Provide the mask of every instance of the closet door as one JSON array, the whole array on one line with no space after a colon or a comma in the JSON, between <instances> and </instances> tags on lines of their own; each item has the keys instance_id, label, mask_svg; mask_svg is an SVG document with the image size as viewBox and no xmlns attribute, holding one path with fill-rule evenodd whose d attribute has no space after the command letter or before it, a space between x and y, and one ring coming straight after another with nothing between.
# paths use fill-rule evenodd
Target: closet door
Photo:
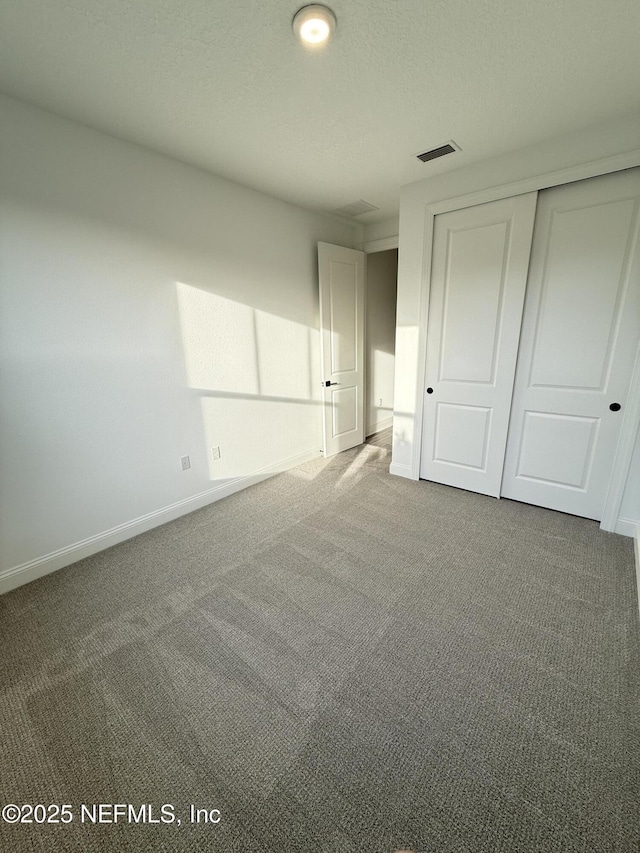
<instances>
[{"instance_id":1,"label":"closet door","mask_svg":"<svg viewBox=\"0 0 640 853\"><path fill-rule=\"evenodd\" d=\"M530 193L440 215L435 218L431 286L427 335L427 359L420 477L497 497L500 492L510 409L537 194Z\"/></svg>"},{"instance_id":2,"label":"closet door","mask_svg":"<svg viewBox=\"0 0 640 853\"><path fill-rule=\"evenodd\" d=\"M513 400L502 490L502 496L594 519L601 519L640 333L640 261L638 243L640 192L640 167L555 188L540 192Z\"/></svg>"}]
</instances>

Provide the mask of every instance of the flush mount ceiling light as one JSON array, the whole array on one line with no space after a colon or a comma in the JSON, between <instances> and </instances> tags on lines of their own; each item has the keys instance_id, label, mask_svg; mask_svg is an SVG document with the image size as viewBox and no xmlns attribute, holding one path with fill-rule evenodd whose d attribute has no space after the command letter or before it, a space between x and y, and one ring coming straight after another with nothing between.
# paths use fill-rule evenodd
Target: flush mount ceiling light
<instances>
[{"instance_id":1,"label":"flush mount ceiling light","mask_svg":"<svg viewBox=\"0 0 640 853\"><path fill-rule=\"evenodd\" d=\"M306 46L319 46L324 44L331 38L336 27L336 18L332 10L322 5L310 5L300 8L293 19L293 29L297 38Z\"/></svg>"}]
</instances>

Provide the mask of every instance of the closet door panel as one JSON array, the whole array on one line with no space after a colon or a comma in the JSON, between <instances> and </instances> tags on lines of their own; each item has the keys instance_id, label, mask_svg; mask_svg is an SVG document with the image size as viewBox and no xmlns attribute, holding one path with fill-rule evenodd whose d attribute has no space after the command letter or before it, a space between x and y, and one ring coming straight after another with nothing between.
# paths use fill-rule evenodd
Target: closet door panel
<instances>
[{"instance_id":1,"label":"closet door panel","mask_svg":"<svg viewBox=\"0 0 640 853\"><path fill-rule=\"evenodd\" d=\"M431 287L427 340L427 363L420 477L499 497L513 384L537 194L531 193L440 215L435 219Z\"/></svg>"},{"instance_id":2,"label":"closet door panel","mask_svg":"<svg viewBox=\"0 0 640 853\"><path fill-rule=\"evenodd\" d=\"M540 193L533 244L502 489L503 496L599 520L602 513L640 333L640 262L638 251L640 192L640 168L549 189ZM619 404L618 411L611 411L610 404Z\"/></svg>"}]
</instances>

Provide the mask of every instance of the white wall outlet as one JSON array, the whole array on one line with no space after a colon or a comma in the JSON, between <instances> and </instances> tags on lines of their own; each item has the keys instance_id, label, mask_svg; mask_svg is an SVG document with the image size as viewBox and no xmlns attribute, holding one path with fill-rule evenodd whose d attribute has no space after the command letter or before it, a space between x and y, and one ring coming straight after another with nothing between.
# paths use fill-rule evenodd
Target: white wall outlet
<instances>
[{"instance_id":1,"label":"white wall outlet","mask_svg":"<svg viewBox=\"0 0 640 853\"><path fill-rule=\"evenodd\" d=\"M215 461L220 459L221 457L220 446L216 446L211 448L212 459Z\"/></svg>"},{"instance_id":2,"label":"white wall outlet","mask_svg":"<svg viewBox=\"0 0 640 853\"><path fill-rule=\"evenodd\" d=\"M183 471L190 469L191 465L190 461L190 457L188 455L184 455L186 456L181 457L181 466Z\"/></svg>"}]
</instances>

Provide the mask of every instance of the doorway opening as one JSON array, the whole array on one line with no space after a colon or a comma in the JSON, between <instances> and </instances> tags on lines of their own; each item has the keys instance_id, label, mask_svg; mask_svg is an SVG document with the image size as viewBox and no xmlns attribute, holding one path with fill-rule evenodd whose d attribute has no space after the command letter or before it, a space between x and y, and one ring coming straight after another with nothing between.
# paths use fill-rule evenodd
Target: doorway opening
<instances>
[{"instance_id":1,"label":"doorway opening","mask_svg":"<svg viewBox=\"0 0 640 853\"><path fill-rule=\"evenodd\" d=\"M398 253L397 247L367 254L365 288L365 436L369 437L391 427L393 419L395 353Z\"/></svg>"}]
</instances>

